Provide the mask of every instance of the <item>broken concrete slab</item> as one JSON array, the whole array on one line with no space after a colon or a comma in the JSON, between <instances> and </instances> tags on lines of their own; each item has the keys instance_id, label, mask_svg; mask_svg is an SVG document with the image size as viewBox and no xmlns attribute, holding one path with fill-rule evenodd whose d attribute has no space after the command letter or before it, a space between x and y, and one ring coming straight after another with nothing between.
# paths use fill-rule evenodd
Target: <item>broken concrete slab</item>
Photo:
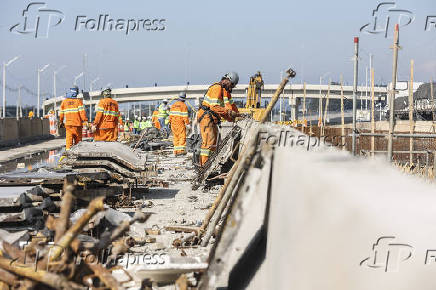
<instances>
[{"instance_id":1,"label":"broken concrete slab","mask_svg":"<svg viewBox=\"0 0 436 290\"><path fill-rule=\"evenodd\" d=\"M99 141L97 142L81 142L74 146L70 150L66 152L66 156L65 163L73 165L75 160L83 160L81 161L101 159L106 160L111 160L135 171L141 171L146 169L147 155L138 150L134 150L128 146L117 142L107 142Z\"/></svg>"}]
</instances>

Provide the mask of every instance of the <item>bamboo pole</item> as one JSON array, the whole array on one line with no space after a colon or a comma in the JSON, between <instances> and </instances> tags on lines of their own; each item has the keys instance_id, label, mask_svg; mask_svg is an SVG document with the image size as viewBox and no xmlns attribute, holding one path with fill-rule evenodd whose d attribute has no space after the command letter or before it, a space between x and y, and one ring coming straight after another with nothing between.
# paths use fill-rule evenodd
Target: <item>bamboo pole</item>
<instances>
[{"instance_id":1,"label":"bamboo pole","mask_svg":"<svg viewBox=\"0 0 436 290\"><path fill-rule=\"evenodd\" d=\"M375 115L374 117L375 111L375 105L374 86L374 68L371 68L371 113L371 133L374 134L375 132ZM375 148L375 136L371 136L371 156L374 157L375 153L374 154Z\"/></svg>"},{"instance_id":2,"label":"bamboo pole","mask_svg":"<svg viewBox=\"0 0 436 290\"><path fill-rule=\"evenodd\" d=\"M341 95L341 137L341 144L344 145L345 143L345 125L344 106L344 98L343 81L343 77L342 73L340 77ZM342 146L342 150L346 150L346 146Z\"/></svg>"},{"instance_id":3,"label":"bamboo pole","mask_svg":"<svg viewBox=\"0 0 436 290\"><path fill-rule=\"evenodd\" d=\"M409 118L410 134L414 134L414 122L413 117L414 105L413 92L414 72L414 60L412 59L410 63L410 71L409 92ZM409 158L409 162L412 166L413 162L413 153L412 153L414 149L414 139L410 137L409 142L409 147L410 153Z\"/></svg>"}]
</instances>

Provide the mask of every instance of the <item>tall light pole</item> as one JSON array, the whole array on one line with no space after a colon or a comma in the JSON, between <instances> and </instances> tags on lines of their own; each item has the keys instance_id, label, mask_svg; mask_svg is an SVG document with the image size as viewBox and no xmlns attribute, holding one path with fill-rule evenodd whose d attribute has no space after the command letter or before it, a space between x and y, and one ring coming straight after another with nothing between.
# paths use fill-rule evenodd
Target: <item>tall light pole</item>
<instances>
[{"instance_id":1,"label":"tall light pole","mask_svg":"<svg viewBox=\"0 0 436 290\"><path fill-rule=\"evenodd\" d=\"M92 118L92 98L91 93L93 89L93 84L95 84L99 79L100 81L100 77L97 77L97 78L92 81L91 80L90 87L89 95L90 99L89 114L89 122L91 122Z\"/></svg>"},{"instance_id":2,"label":"tall light pole","mask_svg":"<svg viewBox=\"0 0 436 290\"><path fill-rule=\"evenodd\" d=\"M77 86L77 80L85 74L83 73L82 71L79 75L75 76L73 84L75 85L73 86Z\"/></svg>"},{"instance_id":3,"label":"tall light pole","mask_svg":"<svg viewBox=\"0 0 436 290\"><path fill-rule=\"evenodd\" d=\"M11 64L15 61L19 59L19 56L17 56L7 62L3 62L3 100L2 104L3 108L2 113L2 117L5 118L6 116L6 67Z\"/></svg>"},{"instance_id":4,"label":"tall light pole","mask_svg":"<svg viewBox=\"0 0 436 290\"><path fill-rule=\"evenodd\" d=\"M53 90L54 106L54 112L56 116L56 99L57 95L56 84L56 75L62 70L67 67L64 65L62 65L59 69L54 71L53 74Z\"/></svg>"},{"instance_id":5,"label":"tall light pole","mask_svg":"<svg viewBox=\"0 0 436 290\"><path fill-rule=\"evenodd\" d=\"M49 66L49 64L46 64L43 68L39 69L38 70L38 84L37 101L37 116L39 119L40 115L40 73L47 69Z\"/></svg>"}]
</instances>

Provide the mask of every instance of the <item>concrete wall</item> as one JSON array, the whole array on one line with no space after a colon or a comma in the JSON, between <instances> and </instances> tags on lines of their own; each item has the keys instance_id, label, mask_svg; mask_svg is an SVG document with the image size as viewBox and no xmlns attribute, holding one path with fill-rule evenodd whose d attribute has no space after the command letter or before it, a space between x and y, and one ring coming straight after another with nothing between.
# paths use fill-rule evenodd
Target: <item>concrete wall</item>
<instances>
[{"instance_id":1,"label":"concrete wall","mask_svg":"<svg viewBox=\"0 0 436 290\"><path fill-rule=\"evenodd\" d=\"M33 118L35 119L21 118L19 121L15 118L5 118L0 120L0 147L4 146L8 146L17 145L17 144L35 141L43 139L47 139L51 137L49 129L49 119L43 119Z\"/></svg>"}]
</instances>

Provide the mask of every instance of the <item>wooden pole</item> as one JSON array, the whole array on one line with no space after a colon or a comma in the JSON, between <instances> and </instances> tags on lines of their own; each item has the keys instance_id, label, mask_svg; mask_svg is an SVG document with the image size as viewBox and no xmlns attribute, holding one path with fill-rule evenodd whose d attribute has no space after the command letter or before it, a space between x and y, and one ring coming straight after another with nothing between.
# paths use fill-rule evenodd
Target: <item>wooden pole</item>
<instances>
[{"instance_id":1,"label":"wooden pole","mask_svg":"<svg viewBox=\"0 0 436 290\"><path fill-rule=\"evenodd\" d=\"M410 134L414 134L414 124L413 115L414 107L413 92L414 72L414 60L412 59L410 63L410 71L409 92L409 118ZM409 157L409 162L411 166L413 163L413 156L414 138L409 138L409 148L410 152Z\"/></svg>"},{"instance_id":2,"label":"wooden pole","mask_svg":"<svg viewBox=\"0 0 436 290\"><path fill-rule=\"evenodd\" d=\"M328 106L329 104L330 88L331 79L329 79L328 89L327 93L325 106L323 120L323 124L326 125L327 123Z\"/></svg>"},{"instance_id":3,"label":"wooden pole","mask_svg":"<svg viewBox=\"0 0 436 290\"><path fill-rule=\"evenodd\" d=\"M318 111L319 117L318 122L318 126L321 128L323 124L322 123L322 113L323 115L322 110L322 95L321 90L320 88L319 101L319 106Z\"/></svg>"},{"instance_id":4,"label":"wooden pole","mask_svg":"<svg viewBox=\"0 0 436 290\"><path fill-rule=\"evenodd\" d=\"M431 102L432 116L432 120L434 123L435 119L435 115L434 100L433 83L433 79L431 79L430 82L430 86Z\"/></svg>"},{"instance_id":5,"label":"wooden pole","mask_svg":"<svg viewBox=\"0 0 436 290\"><path fill-rule=\"evenodd\" d=\"M399 24L396 24L394 33L393 50L392 78L392 85L390 89L389 100L389 108L390 112L389 119L389 128L388 145L387 152L388 150L387 159L391 163L393 159L393 137L395 125L395 98L396 94L397 76L398 61L399 39Z\"/></svg>"},{"instance_id":6,"label":"wooden pole","mask_svg":"<svg viewBox=\"0 0 436 290\"><path fill-rule=\"evenodd\" d=\"M306 127L305 115L306 109L306 82L304 82L303 89L303 126Z\"/></svg>"},{"instance_id":7,"label":"wooden pole","mask_svg":"<svg viewBox=\"0 0 436 290\"><path fill-rule=\"evenodd\" d=\"M344 106L344 99L343 82L343 78L342 73L340 77L341 95L341 137L342 141L341 144L344 145L345 143L345 125ZM342 150L346 150L346 146L342 146Z\"/></svg>"},{"instance_id":8,"label":"wooden pole","mask_svg":"<svg viewBox=\"0 0 436 290\"><path fill-rule=\"evenodd\" d=\"M375 111L375 105L374 86L374 70L375 69L371 68L371 112L371 133L374 134L375 132L375 115L374 117ZM375 145L375 137L373 136L371 136L371 156L374 157Z\"/></svg>"}]
</instances>

